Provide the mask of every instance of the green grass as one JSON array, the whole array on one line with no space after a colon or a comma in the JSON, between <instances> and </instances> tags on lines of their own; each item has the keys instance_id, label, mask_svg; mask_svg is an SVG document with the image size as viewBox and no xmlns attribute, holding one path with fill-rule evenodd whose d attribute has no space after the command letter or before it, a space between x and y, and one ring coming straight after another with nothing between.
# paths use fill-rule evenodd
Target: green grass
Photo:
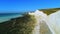
<instances>
[{"instance_id":1,"label":"green grass","mask_svg":"<svg viewBox=\"0 0 60 34\"><path fill-rule=\"evenodd\" d=\"M55 12L59 10L60 10L60 8L51 8L49 9L38 9L40 10L47 14L47 15L51 15L50 14Z\"/></svg>"},{"instance_id":2,"label":"green grass","mask_svg":"<svg viewBox=\"0 0 60 34\"><path fill-rule=\"evenodd\" d=\"M35 17L27 14L23 14L25 15L22 17L15 18L10 20L11 21L5 21L7 22L0 23L0 34L31 34L36 22Z\"/></svg>"}]
</instances>

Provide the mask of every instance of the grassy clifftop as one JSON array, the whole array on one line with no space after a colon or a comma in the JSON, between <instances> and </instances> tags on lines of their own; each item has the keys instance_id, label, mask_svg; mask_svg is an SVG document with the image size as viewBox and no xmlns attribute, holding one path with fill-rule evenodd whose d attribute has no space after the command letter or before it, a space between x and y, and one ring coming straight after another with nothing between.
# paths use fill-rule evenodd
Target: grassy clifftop
<instances>
[{"instance_id":1,"label":"grassy clifftop","mask_svg":"<svg viewBox=\"0 0 60 34\"><path fill-rule=\"evenodd\" d=\"M0 34L31 34L33 29L36 22L34 16L32 16L28 14L24 14L24 16L22 17L14 18L8 21L1 23L0 24Z\"/></svg>"},{"instance_id":2,"label":"grassy clifftop","mask_svg":"<svg viewBox=\"0 0 60 34\"><path fill-rule=\"evenodd\" d=\"M40 9L38 10L42 11L48 15L57 11L60 10L60 8L53 8L49 9Z\"/></svg>"}]
</instances>

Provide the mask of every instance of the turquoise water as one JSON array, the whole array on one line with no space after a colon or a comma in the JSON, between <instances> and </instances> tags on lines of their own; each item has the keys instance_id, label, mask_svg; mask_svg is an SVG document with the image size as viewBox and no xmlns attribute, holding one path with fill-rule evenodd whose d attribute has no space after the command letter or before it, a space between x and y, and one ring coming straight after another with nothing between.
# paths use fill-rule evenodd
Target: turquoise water
<instances>
[{"instance_id":1,"label":"turquoise water","mask_svg":"<svg viewBox=\"0 0 60 34\"><path fill-rule=\"evenodd\" d=\"M0 23L6 21L10 20L12 18L21 17L23 15L19 14L0 14Z\"/></svg>"}]
</instances>

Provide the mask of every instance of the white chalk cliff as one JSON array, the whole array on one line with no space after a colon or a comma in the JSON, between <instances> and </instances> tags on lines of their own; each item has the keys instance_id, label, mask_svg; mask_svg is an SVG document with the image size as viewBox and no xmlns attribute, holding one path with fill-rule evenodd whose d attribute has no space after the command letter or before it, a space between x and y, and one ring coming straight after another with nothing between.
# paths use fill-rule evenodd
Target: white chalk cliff
<instances>
[{"instance_id":1,"label":"white chalk cliff","mask_svg":"<svg viewBox=\"0 0 60 34\"><path fill-rule=\"evenodd\" d=\"M60 34L60 11L58 11L49 15L46 14L41 11L37 10L35 12L31 13L29 12L30 15L34 15L37 21L37 22L33 31L32 30L32 34Z\"/></svg>"}]
</instances>

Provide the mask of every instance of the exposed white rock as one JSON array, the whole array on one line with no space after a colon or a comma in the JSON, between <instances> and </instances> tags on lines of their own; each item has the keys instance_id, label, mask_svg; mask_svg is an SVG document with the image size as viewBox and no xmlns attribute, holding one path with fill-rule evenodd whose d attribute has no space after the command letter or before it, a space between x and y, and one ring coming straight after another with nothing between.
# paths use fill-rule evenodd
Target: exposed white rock
<instances>
[{"instance_id":1,"label":"exposed white rock","mask_svg":"<svg viewBox=\"0 0 60 34\"><path fill-rule=\"evenodd\" d=\"M30 15L34 15L35 16L37 22L36 22L36 24L33 31L32 31L32 34L42 34L42 32L40 32L40 27L42 27L43 29L46 30L46 32L44 32L45 34L49 33L48 31L50 31L50 29L48 30L47 29L50 27L46 26L47 24L46 23L47 22L47 15L44 13L42 11L36 10L34 13L31 13L29 12ZM44 27L41 26L46 26L46 27L45 27L46 29L44 29ZM40 25L42 22L44 25ZM46 27L47 27L47 28Z\"/></svg>"},{"instance_id":2,"label":"exposed white rock","mask_svg":"<svg viewBox=\"0 0 60 34\"><path fill-rule=\"evenodd\" d=\"M42 12L42 11L36 10L34 13L29 13L30 15L34 15L36 19L37 22L33 31L32 31L32 34L41 34L40 27L42 27L44 31L44 27L45 29L49 28L50 31L51 31L51 34L60 34L60 10L47 16L48 15ZM44 24L44 25L41 26L41 23ZM45 32L45 34L49 32ZM44 23L46 23L45 25ZM46 25L47 27L45 27ZM44 21L44 22L43 22ZM46 30L47 31L47 30ZM43 33L44 33L44 32Z\"/></svg>"},{"instance_id":3,"label":"exposed white rock","mask_svg":"<svg viewBox=\"0 0 60 34\"><path fill-rule=\"evenodd\" d=\"M55 34L60 34L60 10L48 16L48 23L52 29L53 31L54 29Z\"/></svg>"}]
</instances>

